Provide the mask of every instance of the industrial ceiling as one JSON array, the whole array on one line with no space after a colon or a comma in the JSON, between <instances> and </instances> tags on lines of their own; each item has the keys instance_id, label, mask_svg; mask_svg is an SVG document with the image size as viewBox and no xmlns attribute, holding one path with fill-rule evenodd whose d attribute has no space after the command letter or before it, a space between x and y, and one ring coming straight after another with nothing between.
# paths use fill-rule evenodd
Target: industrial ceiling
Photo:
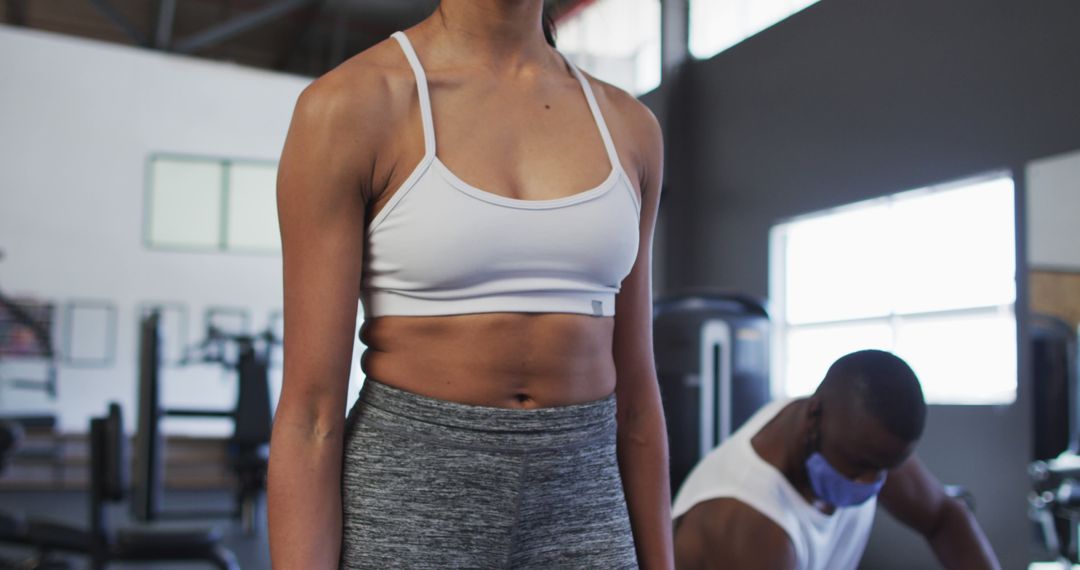
<instances>
[{"instance_id":1,"label":"industrial ceiling","mask_svg":"<svg viewBox=\"0 0 1080 570\"><path fill-rule=\"evenodd\" d=\"M383 39L396 30L406 28L420 21L435 9L439 0L22 0L0 0L0 23L49 31L123 44L311 76L320 75L354 54ZM546 7L557 20L587 4L590 0L545 0Z\"/></svg>"}]
</instances>

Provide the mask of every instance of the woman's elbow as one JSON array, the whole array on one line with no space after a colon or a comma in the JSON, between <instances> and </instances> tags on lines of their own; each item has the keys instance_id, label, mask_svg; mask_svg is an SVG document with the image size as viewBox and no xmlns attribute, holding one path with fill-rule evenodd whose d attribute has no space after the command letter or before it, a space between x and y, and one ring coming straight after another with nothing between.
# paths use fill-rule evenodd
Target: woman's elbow
<instances>
[{"instance_id":1,"label":"woman's elbow","mask_svg":"<svg viewBox=\"0 0 1080 570\"><path fill-rule=\"evenodd\" d=\"M310 390L290 392L283 390L274 415L274 435L285 432L315 440L323 440L337 438L342 435L345 422L345 395L328 394L323 391L314 391Z\"/></svg>"}]
</instances>

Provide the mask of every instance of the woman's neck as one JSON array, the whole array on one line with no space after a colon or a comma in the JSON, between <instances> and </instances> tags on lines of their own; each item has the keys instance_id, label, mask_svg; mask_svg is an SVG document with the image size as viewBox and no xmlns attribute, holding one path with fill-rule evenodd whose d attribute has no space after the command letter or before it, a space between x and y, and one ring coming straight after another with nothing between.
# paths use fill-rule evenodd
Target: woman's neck
<instances>
[{"instance_id":1,"label":"woman's neck","mask_svg":"<svg viewBox=\"0 0 1080 570\"><path fill-rule=\"evenodd\" d=\"M477 66L495 70L501 73L518 73L551 64L551 51L545 40L541 22L543 6L542 0L442 0L434 14L419 26L437 42L437 49L443 56L468 66Z\"/></svg>"}]
</instances>

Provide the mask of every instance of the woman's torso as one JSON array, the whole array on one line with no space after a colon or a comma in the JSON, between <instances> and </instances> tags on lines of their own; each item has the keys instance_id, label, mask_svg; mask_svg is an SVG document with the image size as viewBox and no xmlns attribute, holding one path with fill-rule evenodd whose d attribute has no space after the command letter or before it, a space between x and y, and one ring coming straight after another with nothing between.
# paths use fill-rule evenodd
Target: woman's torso
<instances>
[{"instance_id":1,"label":"woman's torso","mask_svg":"<svg viewBox=\"0 0 1080 570\"><path fill-rule=\"evenodd\" d=\"M365 319L359 336L367 348L360 361L366 376L407 391L441 399L477 405L529 408L566 405L600 399L615 389L615 368L612 356L614 318L568 313L493 312L438 316L382 316ZM516 199L543 200L565 197L597 186L613 169L577 78L550 65L532 77L525 75L510 78L440 60L418 27L406 31L426 71L437 143L437 159L470 185ZM424 156L424 141L415 81L401 48L391 39L362 54L384 65L391 125L372 173L372 191L367 213L368 223L379 214ZM622 168L628 173L638 171L627 155L633 144L618 114L593 82L593 87L612 136ZM628 176L640 198L636 177Z\"/></svg>"}]
</instances>

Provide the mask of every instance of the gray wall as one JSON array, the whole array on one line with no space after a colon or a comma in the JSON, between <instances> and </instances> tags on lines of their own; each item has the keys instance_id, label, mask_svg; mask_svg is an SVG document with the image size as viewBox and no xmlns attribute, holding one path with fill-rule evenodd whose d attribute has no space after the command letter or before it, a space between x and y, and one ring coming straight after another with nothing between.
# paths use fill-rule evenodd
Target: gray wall
<instances>
[{"instance_id":1,"label":"gray wall","mask_svg":"<svg viewBox=\"0 0 1080 570\"><path fill-rule=\"evenodd\" d=\"M1050 157L1030 163L1027 168L1028 194L1027 210L1028 238L1028 255L1030 267L1034 269L1080 272L1080 150Z\"/></svg>"},{"instance_id":2,"label":"gray wall","mask_svg":"<svg viewBox=\"0 0 1080 570\"><path fill-rule=\"evenodd\" d=\"M1072 0L903 0L825 0L712 59L691 63L649 103L662 105L667 139L667 186L663 208L666 286L672 289L695 286L717 286L767 294L767 229L784 217L1001 168L1020 169L1032 159L1080 148L1080 4ZM968 485L979 502L978 515L1006 568L1024 568L1029 557L1025 466L1031 446L1028 386L1022 378L1018 404L1005 407L934 407L919 453L943 480ZM927 548L908 532L886 522L877 526L864 566L877 569L935 567Z\"/></svg>"}]
</instances>

